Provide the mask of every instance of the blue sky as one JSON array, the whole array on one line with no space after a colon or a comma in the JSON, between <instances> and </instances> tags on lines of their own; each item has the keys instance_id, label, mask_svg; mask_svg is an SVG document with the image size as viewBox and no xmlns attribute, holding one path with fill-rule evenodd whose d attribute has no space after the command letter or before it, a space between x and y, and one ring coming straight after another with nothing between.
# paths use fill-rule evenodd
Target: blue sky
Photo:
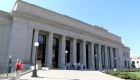
<instances>
[{"instance_id":1,"label":"blue sky","mask_svg":"<svg viewBox=\"0 0 140 80\"><path fill-rule=\"evenodd\" d=\"M122 43L131 48L131 52L130 50L131 56L137 55L135 56L140 55L140 51L139 47L140 43L140 36L139 38L140 30L140 0L22 0L36 5L56 12L62 14L64 14L82 21L90 24L95 25L102 26L110 32L119 36L122 37ZM2 0L0 3L0 10L2 10L10 13L16 0Z\"/></svg>"}]
</instances>

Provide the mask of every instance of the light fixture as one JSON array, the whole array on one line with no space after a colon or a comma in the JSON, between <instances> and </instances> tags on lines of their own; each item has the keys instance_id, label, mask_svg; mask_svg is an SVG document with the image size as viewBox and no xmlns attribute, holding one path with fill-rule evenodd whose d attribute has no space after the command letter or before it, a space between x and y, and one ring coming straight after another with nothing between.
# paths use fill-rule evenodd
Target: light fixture
<instances>
[{"instance_id":1,"label":"light fixture","mask_svg":"<svg viewBox=\"0 0 140 80\"><path fill-rule=\"evenodd\" d=\"M36 42L35 41L34 46L38 47L40 45L38 44L40 43Z\"/></svg>"}]
</instances>

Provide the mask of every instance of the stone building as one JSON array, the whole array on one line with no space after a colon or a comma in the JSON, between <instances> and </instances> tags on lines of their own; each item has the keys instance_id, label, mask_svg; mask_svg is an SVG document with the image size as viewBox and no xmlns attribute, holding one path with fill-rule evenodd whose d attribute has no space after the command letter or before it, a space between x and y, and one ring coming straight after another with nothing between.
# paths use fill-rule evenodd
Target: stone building
<instances>
[{"instance_id":1,"label":"stone building","mask_svg":"<svg viewBox=\"0 0 140 80\"><path fill-rule=\"evenodd\" d=\"M91 64L92 65L94 69L98 69L102 68L102 65L105 65L106 69L121 68L123 68L125 59L123 55L124 51L128 53L128 57L126 58L130 58L130 51L129 47L124 46L124 45L121 41L121 37L118 36L111 33L107 30L102 27L101 27L94 25L94 26L78 20L65 15L60 14L40 7L20 0L17 0L11 12L12 13L3 12L5 11L0 11L0 61L3 65L4 68L8 62L8 56L12 54L12 65L13 67L17 59L22 59L26 65L31 66L29 65L34 64L35 59L35 55L36 49L34 45L34 42L39 42L39 44L37 56L37 60L41 60L42 65L45 66L49 66L52 68L63 68L64 64L67 62L72 62L70 63L79 62L85 64L87 68L89 68ZM67 56L64 55L66 55L65 51L68 51ZM129 60L128 63L130 62Z\"/></svg>"}]
</instances>

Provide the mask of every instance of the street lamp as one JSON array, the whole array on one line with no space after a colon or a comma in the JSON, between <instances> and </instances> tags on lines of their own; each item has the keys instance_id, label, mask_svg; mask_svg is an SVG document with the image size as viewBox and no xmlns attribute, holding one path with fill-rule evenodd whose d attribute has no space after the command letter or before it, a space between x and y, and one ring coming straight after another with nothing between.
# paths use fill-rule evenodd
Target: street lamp
<instances>
[{"instance_id":1,"label":"street lamp","mask_svg":"<svg viewBox=\"0 0 140 80\"><path fill-rule=\"evenodd\" d=\"M11 68L10 64L12 63L12 58L11 60L12 56L10 55L9 54L9 58L8 67L7 76L8 78L8 73L11 73Z\"/></svg>"},{"instance_id":2,"label":"street lamp","mask_svg":"<svg viewBox=\"0 0 140 80\"><path fill-rule=\"evenodd\" d=\"M139 69L139 61L137 61L138 67Z\"/></svg>"},{"instance_id":3,"label":"street lamp","mask_svg":"<svg viewBox=\"0 0 140 80\"><path fill-rule=\"evenodd\" d=\"M96 62L97 58L97 55L95 55L95 71L97 68Z\"/></svg>"},{"instance_id":4,"label":"street lamp","mask_svg":"<svg viewBox=\"0 0 140 80\"><path fill-rule=\"evenodd\" d=\"M129 67L129 59L127 59L128 61L128 69Z\"/></svg>"},{"instance_id":5,"label":"street lamp","mask_svg":"<svg viewBox=\"0 0 140 80\"><path fill-rule=\"evenodd\" d=\"M36 48L35 60L34 69L31 77L37 77L37 73L36 66L36 61L38 49L39 43L37 42L35 42L34 45Z\"/></svg>"},{"instance_id":6,"label":"street lamp","mask_svg":"<svg viewBox=\"0 0 140 80\"><path fill-rule=\"evenodd\" d=\"M115 60L115 67L113 68L116 68L116 57L114 58Z\"/></svg>"},{"instance_id":7,"label":"street lamp","mask_svg":"<svg viewBox=\"0 0 140 80\"><path fill-rule=\"evenodd\" d=\"M97 55L94 56L97 57Z\"/></svg>"},{"instance_id":8,"label":"street lamp","mask_svg":"<svg viewBox=\"0 0 140 80\"><path fill-rule=\"evenodd\" d=\"M66 71L66 67L67 59L67 55L68 51L66 49L65 54L66 52L65 59L65 69Z\"/></svg>"}]
</instances>

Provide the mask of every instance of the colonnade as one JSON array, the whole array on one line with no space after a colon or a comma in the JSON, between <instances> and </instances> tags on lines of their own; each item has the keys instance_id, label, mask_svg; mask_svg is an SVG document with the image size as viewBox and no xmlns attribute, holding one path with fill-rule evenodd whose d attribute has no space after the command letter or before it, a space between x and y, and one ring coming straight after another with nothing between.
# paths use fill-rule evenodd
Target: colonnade
<instances>
[{"instance_id":1,"label":"colonnade","mask_svg":"<svg viewBox=\"0 0 140 80\"><path fill-rule=\"evenodd\" d=\"M89 64L88 69L92 64L94 70L95 69L101 69L103 65L104 65L106 69L107 69L119 68L118 56L119 52L118 54L118 49L110 46L109 45L105 45L95 42L90 42L83 39L84 40L79 40L82 42L80 43L81 47L80 56L81 60L80 58L80 63L82 63L86 65L87 64L86 60L86 44L89 44L89 47L88 47L90 51L88 52L89 56L88 58L91 60L87 60L91 63L87 63ZM52 54L53 44L52 46L53 42L53 37L54 33L50 32L48 34L46 47L45 58L45 64L50 64L51 67L52 64ZM62 67L65 62L65 54L66 46L65 48L66 44L66 37L68 36L62 35L60 41L61 39L60 43L61 47L60 53L60 57L59 61L61 65L59 66ZM72 50L70 54L71 56L72 57L70 62L72 63L76 62L78 63L76 58L77 54L77 41L80 39L72 38ZM33 43L38 41L39 30L36 30L35 28L33 36ZM35 53L35 48L33 44L32 55L32 62L34 62L35 58L34 59Z\"/></svg>"}]
</instances>

